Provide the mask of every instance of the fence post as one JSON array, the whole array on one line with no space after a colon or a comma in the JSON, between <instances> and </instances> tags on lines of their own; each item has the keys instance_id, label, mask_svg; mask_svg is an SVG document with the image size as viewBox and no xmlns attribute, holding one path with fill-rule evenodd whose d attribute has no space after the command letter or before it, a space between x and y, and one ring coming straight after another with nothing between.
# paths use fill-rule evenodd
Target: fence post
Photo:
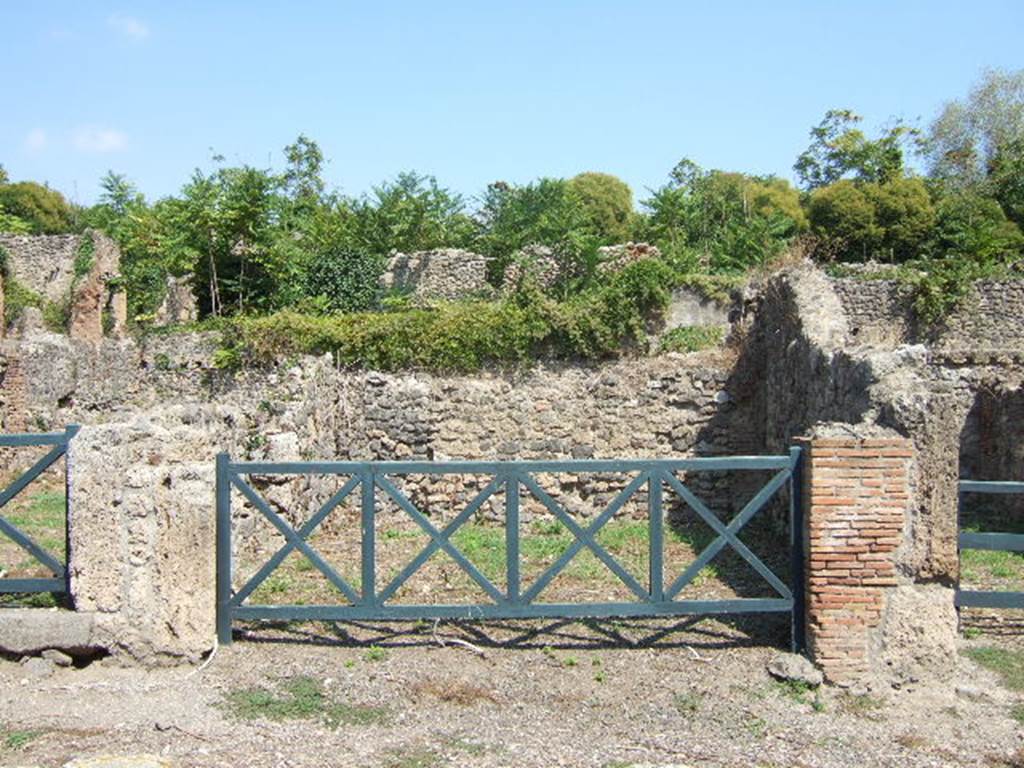
<instances>
[{"instance_id":1,"label":"fence post","mask_svg":"<svg viewBox=\"0 0 1024 768\"><path fill-rule=\"evenodd\" d=\"M790 540L791 562L791 590L793 597L793 609L791 615L791 650L795 653L806 650L806 634L805 575L806 557L805 516L803 502L803 449L795 446L790 448L791 469L790 482Z\"/></svg>"},{"instance_id":2,"label":"fence post","mask_svg":"<svg viewBox=\"0 0 1024 768\"><path fill-rule=\"evenodd\" d=\"M216 585L217 595L216 616L217 638L220 645L229 645L232 641L232 613L230 604L232 587L231 518L230 500L231 496L230 469L230 455L226 452L217 454L216 465Z\"/></svg>"},{"instance_id":3,"label":"fence post","mask_svg":"<svg viewBox=\"0 0 1024 768\"><path fill-rule=\"evenodd\" d=\"M364 605L371 606L376 603L376 598L375 497L376 485L373 466L366 464L360 469L361 499L361 587L362 601Z\"/></svg>"},{"instance_id":4,"label":"fence post","mask_svg":"<svg viewBox=\"0 0 1024 768\"><path fill-rule=\"evenodd\" d=\"M655 603L664 602L663 567L663 554L664 550L663 535L663 516L662 477L659 471L652 470L649 476L648 485L649 545L649 586L651 601Z\"/></svg>"},{"instance_id":5,"label":"fence post","mask_svg":"<svg viewBox=\"0 0 1024 768\"><path fill-rule=\"evenodd\" d=\"M80 430L80 426L76 424L68 424L65 429L64 445L65 475L65 545L64 572L65 594L73 607L73 597L71 587L71 571L70 567L72 554L72 541L71 530L73 489L72 476L73 462L71 442Z\"/></svg>"},{"instance_id":6,"label":"fence post","mask_svg":"<svg viewBox=\"0 0 1024 768\"><path fill-rule=\"evenodd\" d=\"M519 516L519 475L513 470L507 475L506 484L505 510L506 516L505 522L506 528L506 568L507 596L509 601L516 605L520 599L520 562L519 547L520 543Z\"/></svg>"}]
</instances>

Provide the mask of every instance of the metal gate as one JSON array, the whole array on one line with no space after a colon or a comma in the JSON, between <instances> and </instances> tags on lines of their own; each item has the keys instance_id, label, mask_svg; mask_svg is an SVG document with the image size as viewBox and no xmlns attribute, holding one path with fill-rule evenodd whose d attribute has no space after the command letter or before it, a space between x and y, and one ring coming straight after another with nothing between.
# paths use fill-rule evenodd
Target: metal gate
<instances>
[{"instance_id":1,"label":"metal gate","mask_svg":"<svg viewBox=\"0 0 1024 768\"><path fill-rule=\"evenodd\" d=\"M0 577L0 593L64 593L68 592L66 558L67 546L63 557L57 558L2 514L4 507L58 460L67 455L69 443L79 430L78 425L70 425L62 432L48 433L0 435L0 448L38 447L52 447L49 451L0 492L0 533L10 539L51 572L52 576L48 578L16 578ZM69 497L68 488L69 467L65 464L65 532L67 507Z\"/></svg>"},{"instance_id":2,"label":"metal gate","mask_svg":"<svg viewBox=\"0 0 1024 768\"><path fill-rule=\"evenodd\" d=\"M965 532L958 529L958 545L960 550L970 549L996 551L1024 552L1024 534L1018 534L1002 532ZM1007 608L1024 608L1024 592L1016 591L993 591L961 590L958 582L955 598L956 607L970 607L1002 609ZM1024 482L961 480L959 484L960 499L958 519L962 513L962 496L967 493L993 495L1024 494Z\"/></svg>"},{"instance_id":3,"label":"metal gate","mask_svg":"<svg viewBox=\"0 0 1024 768\"><path fill-rule=\"evenodd\" d=\"M231 643L234 620L410 620L436 618L592 618L789 612L793 649L804 648L803 551L800 467L801 450L793 447L788 455L666 460L586 460L482 462L233 462L225 452L217 457L217 624L219 643ZM448 554L491 600L470 605L396 604L391 600L402 585L438 550ZM331 475L349 478L335 494L298 529L291 527L256 490L245 476L308 475ZM524 488L574 536L570 547L531 584L523 584L520 572L520 494ZM624 602L538 603L540 593L584 547L605 564L635 597ZM302 553L348 602L334 605L252 605L246 600L296 550ZM285 538L285 544L236 591L232 582L232 489L236 489ZM452 543L452 536L498 491L504 491L505 590L495 585ZM678 594L726 546L737 552L776 593L776 597L717 600L679 600ZM341 502L360 491L360 585L354 588L308 544L309 536ZM392 482L395 477L414 475L472 475L491 479L457 516L440 529ZM587 525L581 524L543 489L535 476L543 473L623 473L630 481ZM602 527L642 488L647 490L648 577L643 585L596 540ZM663 579L664 524L663 497L666 490L678 496L717 535L671 584ZM395 576L384 584L378 579L375 517L378 511L378 494L391 500L429 537L429 543ZM790 584L777 577L738 537L740 530L786 488L789 492ZM729 522L725 523L676 476L681 472L774 471L771 477Z\"/></svg>"}]
</instances>

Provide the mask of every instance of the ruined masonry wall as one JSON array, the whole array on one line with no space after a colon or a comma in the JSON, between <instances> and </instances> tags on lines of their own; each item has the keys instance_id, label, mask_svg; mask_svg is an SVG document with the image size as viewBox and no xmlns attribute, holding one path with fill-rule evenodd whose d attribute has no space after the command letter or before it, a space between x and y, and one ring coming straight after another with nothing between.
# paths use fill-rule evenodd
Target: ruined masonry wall
<instances>
[{"instance_id":1,"label":"ruined masonry wall","mask_svg":"<svg viewBox=\"0 0 1024 768\"><path fill-rule=\"evenodd\" d=\"M936 332L920 326L914 316L909 288L895 281L843 278L830 281L851 327L850 342L857 344L869 344L893 347L902 344L928 343L939 348L993 349L998 350L1018 348L1024 343L1024 280L1002 281L982 281L975 284L959 309L950 316Z\"/></svg>"}]
</instances>

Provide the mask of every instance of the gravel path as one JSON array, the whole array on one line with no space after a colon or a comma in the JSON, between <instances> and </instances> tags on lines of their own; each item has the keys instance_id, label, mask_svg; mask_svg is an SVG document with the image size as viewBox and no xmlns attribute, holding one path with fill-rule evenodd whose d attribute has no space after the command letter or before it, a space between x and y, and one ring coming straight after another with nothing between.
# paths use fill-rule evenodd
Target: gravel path
<instances>
[{"instance_id":1,"label":"gravel path","mask_svg":"<svg viewBox=\"0 0 1024 768\"><path fill-rule=\"evenodd\" d=\"M951 683L857 696L831 688L815 694L788 689L772 681L764 669L776 649L734 625L705 620L674 625L651 622L479 626L421 625L346 627L345 632L323 632L307 625L260 632L220 650L205 668L132 669L97 661L82 669L58 668L44 677L32 677L26 666L0 661L0 766L58 766L80 755L149 753L165 756L176 766L366 766L371 768L520 767L730 766L861 768L865 766L1013 766L1024 745L1021 725L1009 717L1015 695L999 688L993 676L962 660ZM325 693L324 706L349 705L374 717L333 727L315 711L304 719L240 719L224 701L257 686L279 695L295 678L308 678ZM452 639L478 646L483 655Z\"/></svg>"}]
</instances>

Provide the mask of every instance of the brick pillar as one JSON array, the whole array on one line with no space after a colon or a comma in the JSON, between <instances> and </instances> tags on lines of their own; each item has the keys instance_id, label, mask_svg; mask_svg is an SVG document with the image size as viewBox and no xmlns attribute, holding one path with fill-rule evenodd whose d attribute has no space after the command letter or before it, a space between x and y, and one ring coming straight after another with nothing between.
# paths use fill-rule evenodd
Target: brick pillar
<instances>
[{"instance_id":1,"label":"brick pillar","mask_svg":"<svg viewBox=\"0 0 1024 768\"><path fill-rule=\"evenodd\" d=\"M808 488L807 501L807 627L808 651L831 683L849 684L866 678L882 664L881 621L888 593L897 586L895 552L901 544L908 517L910 469L913 453L910 441L899 437L827 437L811 438L805 468Z\"/></svg>"}]
</instances>

